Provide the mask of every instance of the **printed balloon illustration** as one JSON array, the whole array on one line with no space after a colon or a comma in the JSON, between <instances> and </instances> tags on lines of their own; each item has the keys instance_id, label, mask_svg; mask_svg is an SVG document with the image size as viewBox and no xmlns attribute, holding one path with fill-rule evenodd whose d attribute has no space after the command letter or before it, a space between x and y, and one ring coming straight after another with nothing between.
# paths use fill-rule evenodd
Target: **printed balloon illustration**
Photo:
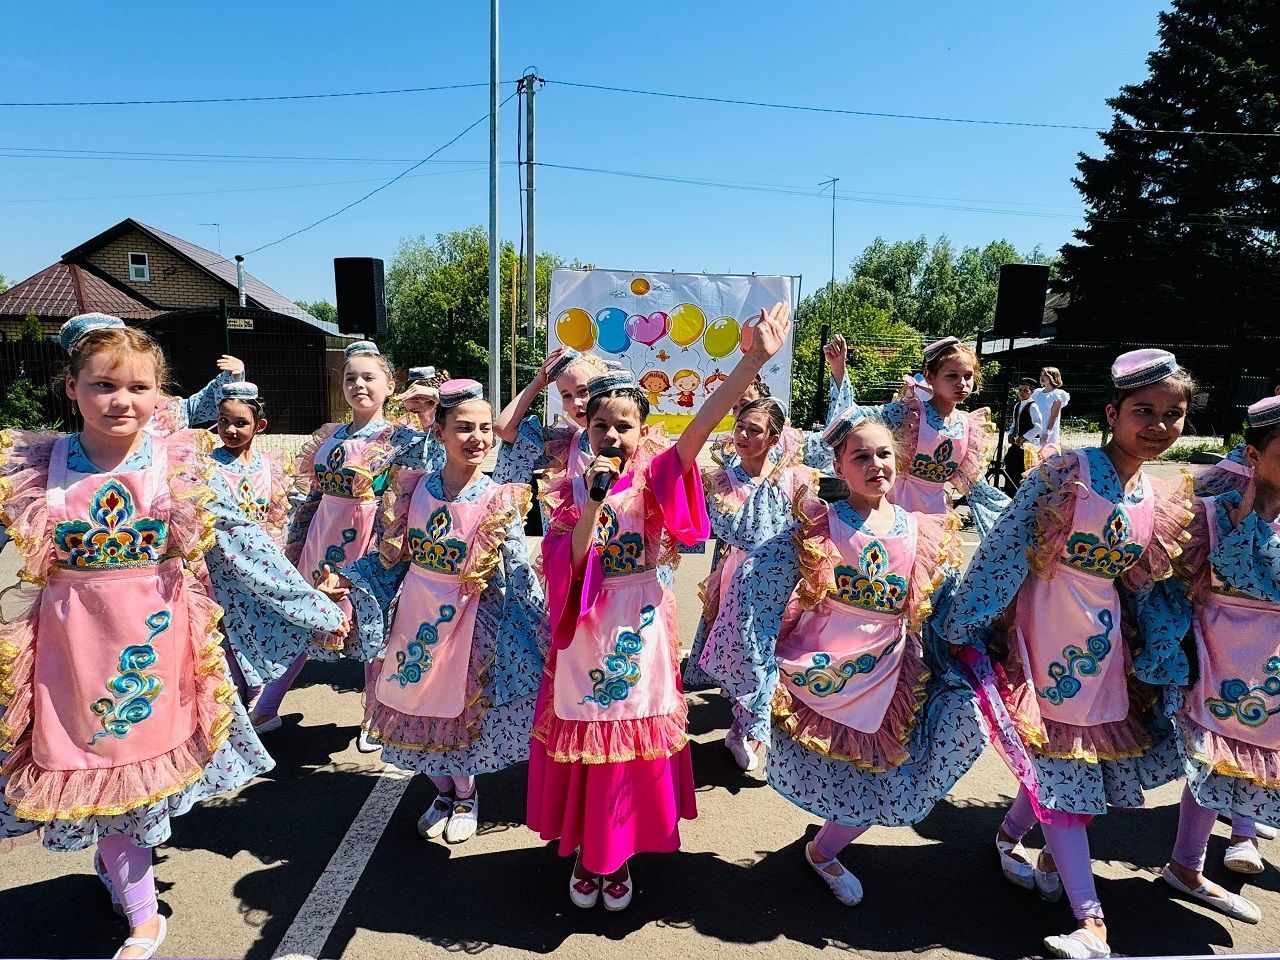
<instances>
[{"instance_id":1,"label":"printed balloon illustration","mask_svg":"<svg viewBox=\"0 0 1280 960\"><path fill-rule=\"evenodd\" d=\"M696 342L702 335L706 327L706 318L702 310L694 304L685 303L679 305L672 310L670 315L671 323L670 336L673 342L682 347L687 348Z\"/></svg>"},{"instance_id":2,"label":"printed balloon illustration","mask_svg":"<svg viewBox=\"0 0 1280 960\"><path fill-rule=\"evenodd\" d=\"M637 296L644 296L650 291L650 282L641 277L632 280L630 284L630 289L633 294Z\"/></svg>"},{"instance_id":3,"label":"printed balloon illustration","mask_svg":"<svg viewBox=\"0 0 1280 960\"><path fill-rule=\"evenodd\" d=\"M744 355L749 351L754 338L754 329L759 321L759 316L757 313L741 324L740 347L741 351Z\"/></svg>"},{"instance_id":4,"label":"printed balloon illustration","mask_svg":"<svg viewBox=\"0 0 1280 960\"><path fill-rule=\"evenodd\" d=\"M667 333L669 328L669 317L665 312L657 311L647 316L637 315L629 317L626 321L626 333L634 340L651 347Z\"/></svg>"},{"instance_id":5,"label":"printed balloon illustration","mask_svg":"<svg viewBox=\"0 0 1280 960\"><path fill-rule=\"evenodd\" d=\"M627 313L618 307L604 307L595 314L596 342L602 350L616 354L623 354L631 345L632 339L626 329Z\"/></svg>"},{"instance_id":6,"label":"printed balloon illustration","mask_svg":"<svg viewBox=\"0 0 1280 960\"><path fill-rule=\"evenodd\" d=\"M740 332L738 321L734 317L724 316L714 320L709 324L703 337L703 345L709 356L718 359L730 355L738 345Z\"/></svg>"},{"instance_id":7,"label":"printed balloon illustration","mask_svg":"<svg viewBox=\"0 0 1280 960\"><path fill-rule=\"evenodd\" d=\"M556 320L556 334L561 343L576 350L583 351L591 349L595 344L592 318L585 310L578 308L570 308L563 311Z\"/></svg>"}]
</instances>

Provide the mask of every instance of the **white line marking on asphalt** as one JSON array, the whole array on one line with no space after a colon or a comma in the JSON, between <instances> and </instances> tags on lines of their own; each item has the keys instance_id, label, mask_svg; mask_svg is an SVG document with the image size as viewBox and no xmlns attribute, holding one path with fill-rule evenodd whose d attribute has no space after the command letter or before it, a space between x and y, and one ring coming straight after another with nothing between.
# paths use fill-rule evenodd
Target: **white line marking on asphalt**
<instances>
[{"instance_id":1,"label":"white line marking on asphalt","mask_svg":"<svg viewBox=\"0 0 1280 960\"><path fill-rule=\"evenodd\" d=\"M387 766L380 774L373 788L273 955L281 960L313 960L318 957L367 864L389 820L412 779L411 773Z\"/></svg>"}]
</instances>

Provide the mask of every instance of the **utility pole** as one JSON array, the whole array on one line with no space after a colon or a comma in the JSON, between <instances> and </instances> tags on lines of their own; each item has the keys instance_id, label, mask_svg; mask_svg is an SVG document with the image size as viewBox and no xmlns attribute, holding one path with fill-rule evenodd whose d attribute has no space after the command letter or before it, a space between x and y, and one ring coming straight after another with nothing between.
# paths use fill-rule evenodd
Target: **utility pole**
<instances>
[{"instance_id":1,"label":"utility pole","mask_svg":"<svg viewBox=\"0 0 1280 960\"><path fill-rule=\"evenodd\" d=\"M535 228L535 108L534 101L536 89L544 82L531 69L520 81L526 97L526 248L524 252L526 269L526 319L528 335L532 338L536 329L537 279Z\"/></svg>"},{"instance_id":2,"label":"utility pole","mask_svg":"<svg viewBox=\"0 0 1280 960\"><path fill-rule=\"evenodd\" d=\"M821 335L824 346L830 335L830 331L834 324L836 246L836 188L839 178L833 177L819 184L820 188L830 185L832 192L831 229L831 272L829 288L829 301L828 320ZM819 411L825 410L827 395L827 379L824 375L825 365L825 354L819 353L818 393Z\"/></svg>"},{"instance_id":3,"label":"utility pole","mask_svg":"<svg viewBox=\"0 0 1280 960\"><path fill-rule=\"evenodd\" d=\"M500 262L498 193L499 99L499 0L491 0L490 86L489 229L489 400L495 409L501 409L500 380Z\"/></svg>"}]
</instances>

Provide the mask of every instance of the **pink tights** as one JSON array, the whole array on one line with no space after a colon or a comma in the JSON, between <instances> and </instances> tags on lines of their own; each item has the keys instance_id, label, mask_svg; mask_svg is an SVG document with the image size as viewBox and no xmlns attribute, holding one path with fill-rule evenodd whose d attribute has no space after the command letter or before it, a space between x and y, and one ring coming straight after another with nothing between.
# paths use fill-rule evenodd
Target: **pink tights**
<instances>
[{"instance_id":1,"label":"pink tights","mask_svg":"<svg viewBox=\"0 0 1280 960\"><path fill-rule=\"evenodd\" d=\"M452 796L461 799L468 799L475 793L475 776L456 777L446 776L431 776L430 779L440 794Z\"/></svg>"},{"instance_id":2,"label":"pink tights","mask_svg":"<svg viewBox=\"0 0 1280 960\"><path fill-rule=\"evenodd\" d=\"M1188 787L1184 787L1179 806L1178 828L1172 858L1177 864L1202 873L1205 862L1208 843L1217 815L1216 811L1201 806L1196 800ZM1245 821L1251 830L1253 821ZM1233 833L1237 830L1233 819Z\"/></svg>"},{"instance_id":3,"label":"pink tights","mask_svg":"<svg viewBox=\"0 0 1280 960\"><path fill-rule=\"evenodd\" d=\"M819 830L813 842L816 850L825 862L836 858L841 851L865 832L869 828L865 826L848 826L828 821Z\"/></svg>"},{"instance_id":4,"label":"pink tights","mask_svg":"<svg viewBox=\"0 0 1280 960\"><path fill-rule=\"evenodd\" d=\"M292 663L283 675L265 686L254 708L255 716L269 718L277 715L284 697L296 680L309 658L304 653ZM371 688L378 672L378 668L373 662L363 664L366 690Z\"/></svg>"},{"instance_id":5,"label":"pink tights","mask_svg":"<svg viewBox=\"0 0 1280 960\"><path fill-rule=\"evenodd\" d=\"M152 865L152 849L136 845L130 837L116 834L98 839L98 852L116 898L121 904L131 928L135 928L156 915L159 909Z\"/></svg>"},{"instance_id":6,"label":"pink tights","mask_svg":"<svg viewBox=\"0 0 1280 960\"><path fill-rule=\"evenodd\" d=\"M1046 845L1053 858L1075 916L1079 919L1091 918L1101 920L1103 913L1097 896L1088 843L1087 826L1091 818L1073 815L1064 815L1061 822L1040 823ZM1005 818L1001 829L1009 836L1021 840L1037 822L1029 797L1024 790L1020 790Z\"/></svg>"}]
</instances>

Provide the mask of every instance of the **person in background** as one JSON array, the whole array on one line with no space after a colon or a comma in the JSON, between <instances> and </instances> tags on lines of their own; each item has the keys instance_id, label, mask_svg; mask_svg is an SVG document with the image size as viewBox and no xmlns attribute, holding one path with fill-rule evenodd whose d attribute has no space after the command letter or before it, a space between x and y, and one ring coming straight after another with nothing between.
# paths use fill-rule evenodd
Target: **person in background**
<instances>
[{"instance_id":1,"label":"person in background","mask_svg":"<svg viewBox=\"0 0 1280 960\"><path fill-rule=\"evenodd\" d=\"M1070 403L1070 394L1062 388L1063 381L1059 368L1048 366L1041 369L1040 388L1034 391L1033 398L1040 412L1043 425L1041 445L1054 447L1054 451L1046 451L1045 455L1057 452L1060 441L1062 410Z\"/></svg>"},{"instance_id":2,"label":"person in background","mask_svg":"<svg viewBox=\"0 0 1280 960\"><path fill-rule=\"evenodd\" d=\"M1043 419L1038 406L1032 398L1036 382L1030 378L1023 378L1017 385L1018 400L1007 431L1009 446L1004 459L1010 495L1014 494L1021 483L1027 468L1027 452L1042 444Z\"/></svg>"}]
</instances>

